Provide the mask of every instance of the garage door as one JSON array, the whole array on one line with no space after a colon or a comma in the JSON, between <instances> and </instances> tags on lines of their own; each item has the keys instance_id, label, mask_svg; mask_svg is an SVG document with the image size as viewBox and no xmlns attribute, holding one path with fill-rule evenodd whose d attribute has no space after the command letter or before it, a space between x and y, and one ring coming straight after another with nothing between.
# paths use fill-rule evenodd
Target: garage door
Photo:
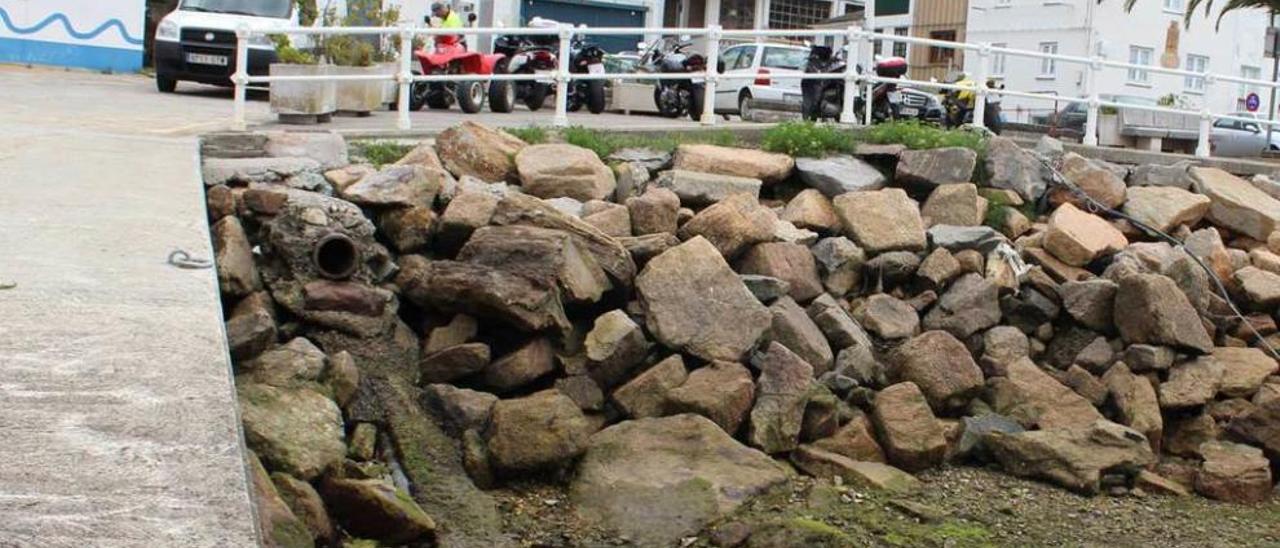
<instances>
[{"instance_id":1,"label":"garage door","mask_svg":"<svg viewBox=\"0 0 1280 548\"><path fill-rule=\"evenodd\" d=\"M611 4L599 2L564 0L522 0L521 19L526 22L535 16L572 24L576 26L584 24L590 27L644 27L646 7ZM609 52L634 51L638 42L642 40L642 34L611 36L592 36L587 39L597 44Z\"/></svg>"}]
</instances>

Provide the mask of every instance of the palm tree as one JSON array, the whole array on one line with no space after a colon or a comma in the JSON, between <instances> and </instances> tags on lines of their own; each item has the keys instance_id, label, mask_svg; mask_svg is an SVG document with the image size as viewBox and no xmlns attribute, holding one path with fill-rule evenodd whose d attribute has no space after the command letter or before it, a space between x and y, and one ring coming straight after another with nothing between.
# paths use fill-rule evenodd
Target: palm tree
<instances>
[{"instance_id":1,"label":"palm tree","mask_svg":"<svg viewBox=\"0 0 1280 548\"><path fill-rule=\"evenodd\" d=\"M1269 10L1271 14L1280 13L1280 0L1227 0L1218 17L1215 28L1220 28L1222 18L1229 12L1242 9L1256 9ZM1216 0L1188 0L1185 18L1185 25L1189 26L1196 10L1203 6L1206 18L1211 16ZM1125 0L1125 11L1131 11L1139 0ZM1098 0L1099 4L1105 0Z\"/></svg>"}]
</instances>

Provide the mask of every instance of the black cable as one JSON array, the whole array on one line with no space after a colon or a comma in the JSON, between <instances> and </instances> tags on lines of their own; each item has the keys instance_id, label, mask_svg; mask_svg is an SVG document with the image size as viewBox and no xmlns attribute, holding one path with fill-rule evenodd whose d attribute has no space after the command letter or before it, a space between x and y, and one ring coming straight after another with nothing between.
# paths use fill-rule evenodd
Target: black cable
<instances>
[{"instance_id":1,"label":"black cable","mask_svg":"<svg viewBox=\"0 0 1280 548\"><path fill-rule=\"evenodd\" d=\"M1276 360L1280 360L1280 353L1260 333L1240 310L1231 297L1225 285L1215 272L1198 257L1185 249L1184 242L1168 234L1142 222L1127 214L1100 203L1077 186L1066 179L1054 165L1045 158L1036 156L1051 173L1051 184L1064 187L1074 195L1084 201L1087 210L1094 214L1104 214L1108 216L1123 219L1151 236L1165 241L1177 247L1184 247L1184 252L1196 262L1208 275L1213 282L1220 296L1228 305L1237 318L1250 330L1257 340ZM1042 198L1049 196L1047 189Z\"/></svg>"}]
</instances>

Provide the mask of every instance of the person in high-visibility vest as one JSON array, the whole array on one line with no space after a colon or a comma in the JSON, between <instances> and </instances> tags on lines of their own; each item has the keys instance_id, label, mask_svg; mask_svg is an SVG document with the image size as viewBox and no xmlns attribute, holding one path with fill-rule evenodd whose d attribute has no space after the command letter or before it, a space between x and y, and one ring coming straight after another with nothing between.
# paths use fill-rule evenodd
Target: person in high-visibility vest
<instances>
[{"instance_id":1,"label":"person in high-visibility vest","mask_svg":"<svg viewBox=\"0 0 1280 548\"><path fill-rule=\"evenodd\" d=\"M463 28L463 22L459 14L453 11L447 3L441 2L437 2L431 5L432 15L440 21L440 28ZM454 45L462 42L462 35L440 35L436 37L436 41L437 45Z\"/></svg>"}]
</instances>

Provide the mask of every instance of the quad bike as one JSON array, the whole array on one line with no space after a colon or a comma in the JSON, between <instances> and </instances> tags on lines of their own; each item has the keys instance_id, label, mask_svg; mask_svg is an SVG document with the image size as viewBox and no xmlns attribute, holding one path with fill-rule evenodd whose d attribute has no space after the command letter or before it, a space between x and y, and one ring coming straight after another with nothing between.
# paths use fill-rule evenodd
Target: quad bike
<instances>
[{"instance_id":1,"label":"quad bike","mask_svg":"<svg viewBox=\"0 0 1280 548\"><path fill-rule=\"evenodd\" d=\"M427 75L444 74L469 74L484 75L493 74L495 67L506 57L500 54L487 55L467 50L460 37L453 35L440 35L435 38L434 51L418 50L413 54L420 61L421 71L414 73ZM484 104L486 95L486 84L482 79L451 82L415 82L411 89L410 110L420 110L424 105L433 109L447 109L456 101L462 111L469 114L479 112ZM504 93L503 86L499 85L496 89L500 93ZM509 87L512 82L500 82Z\"/></svg>"},{"instance_id":2,"label":"quad bike","mask_svg":"<svg viewBox=\"0 0 1280 548\"><path fill-rule=\"evenodd\" d=\"M489 95L490 110L494 112L512 112L517 101L522 101L533 112L543 107L552 85L545 80L557 69L556 44L558 37L512 35L498 37L494 43L494 52L504 56L497 64L494 72L512 74L542 75L543 80L494 81L490 84Z\"/></svg>"}]
</instances>

